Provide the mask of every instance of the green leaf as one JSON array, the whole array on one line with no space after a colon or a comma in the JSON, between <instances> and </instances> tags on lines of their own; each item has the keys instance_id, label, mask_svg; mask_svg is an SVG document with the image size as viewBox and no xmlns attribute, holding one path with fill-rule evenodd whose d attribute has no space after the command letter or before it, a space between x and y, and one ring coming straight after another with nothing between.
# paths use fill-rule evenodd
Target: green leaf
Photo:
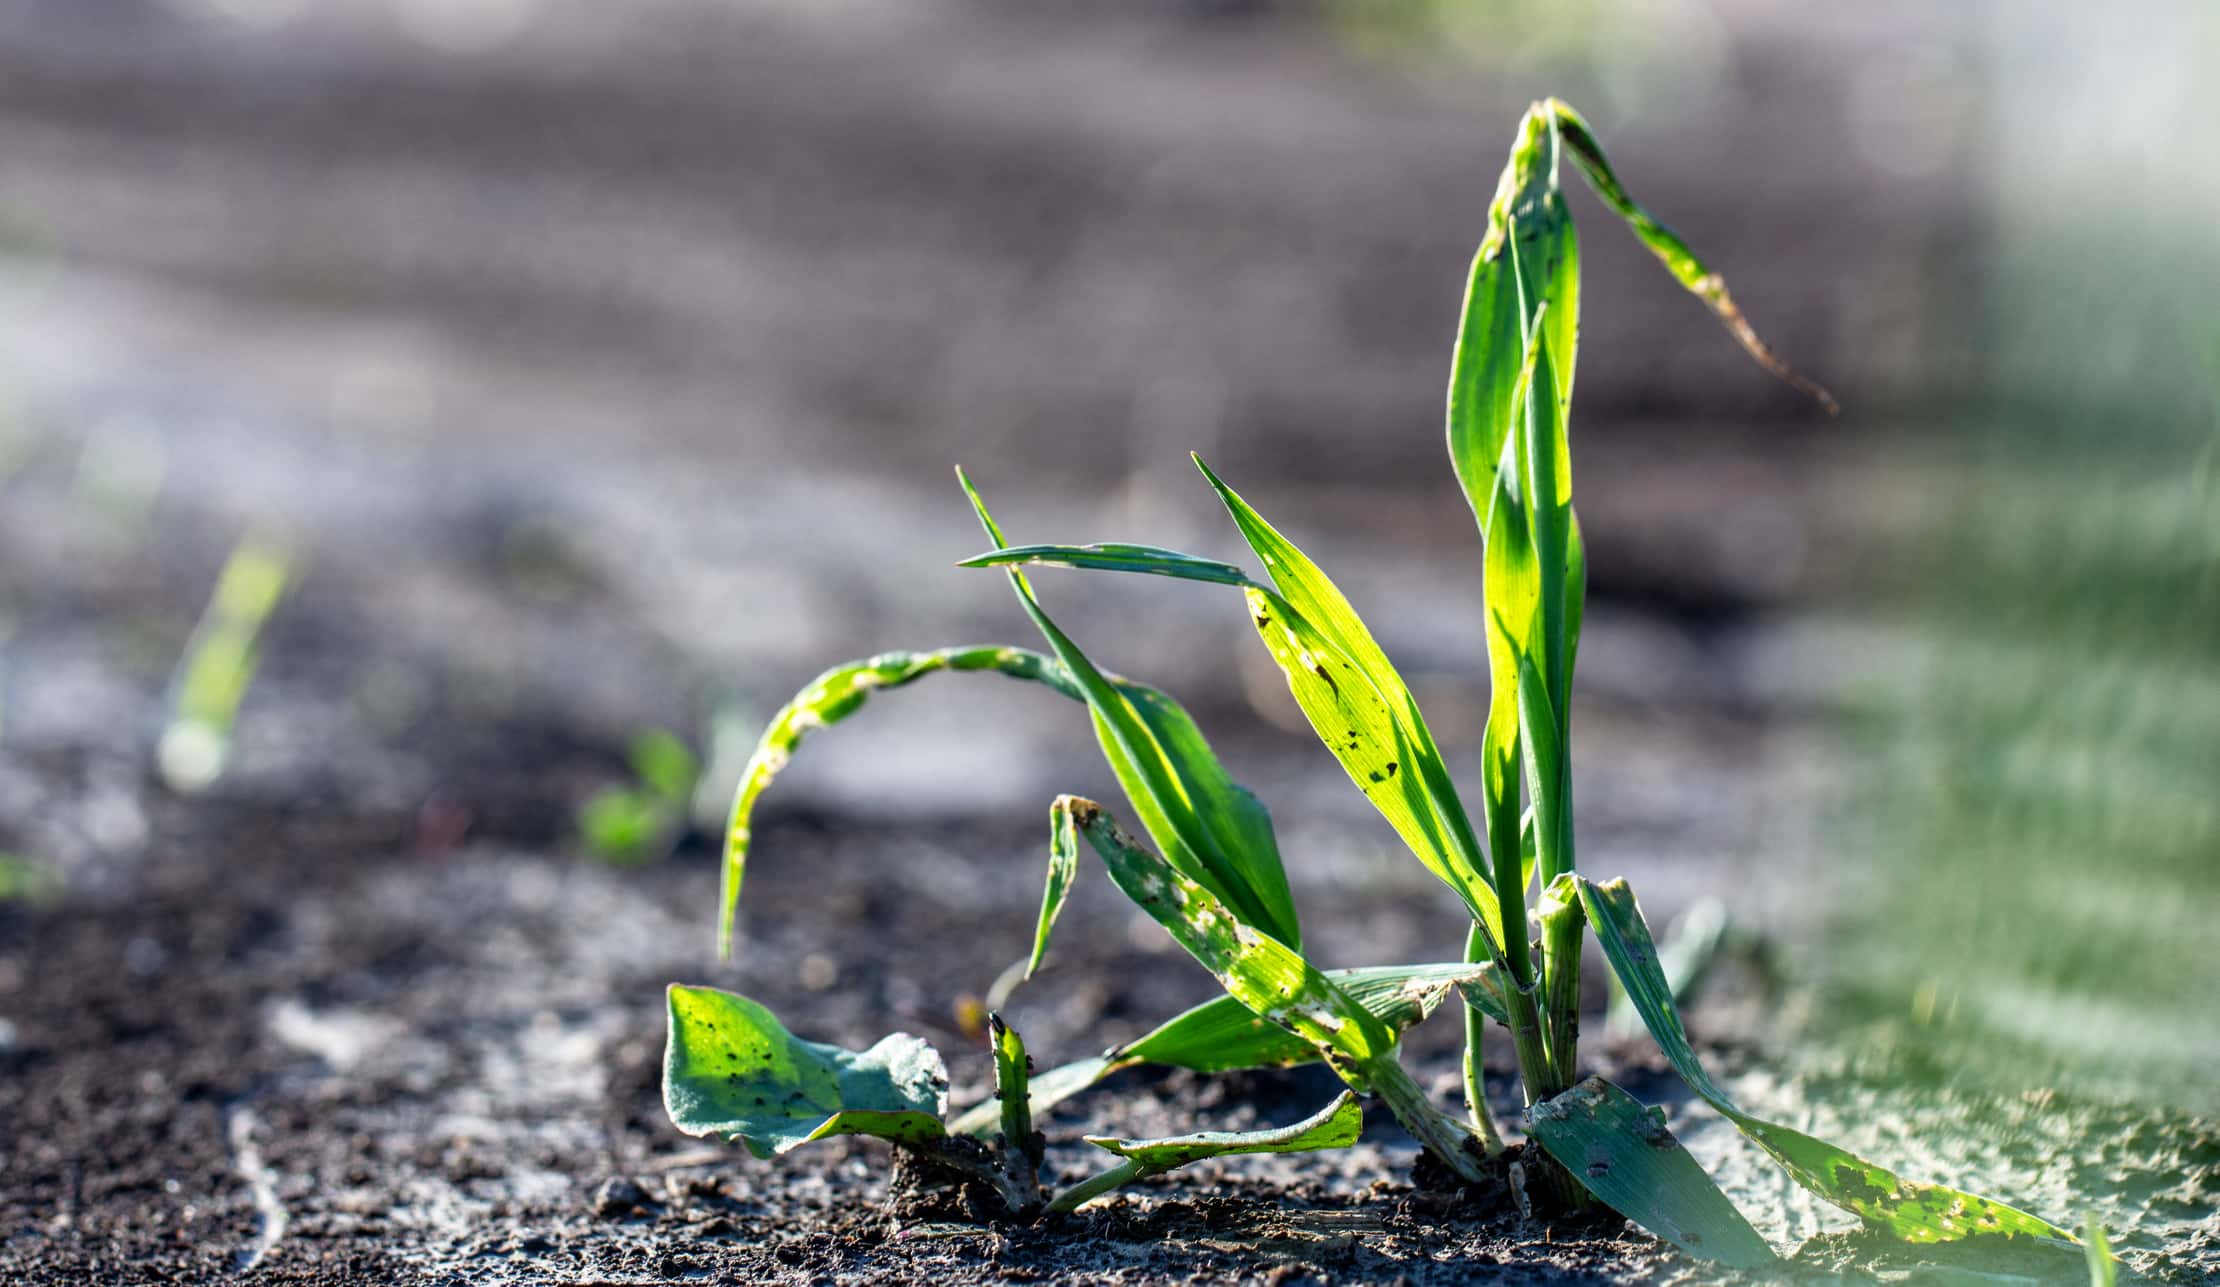
<instances>
[{"instance_id":1,"label":"green leaf","mask_svg":"<svg viewBox=\"0 0 2220 1287\"><path fill-rule=\"evenodd\" d=\"M668 990L669 1034L664 1073L664 1103L671 1122L688 1135L720 1137L745 1144L756 1157L765 1158L835 1134L865 1134L905 1143L940 1137L947 1080L941 1057L923 1040L903 1033L889 1036L862 1053L797 1039L761 1004L731 992L673 984Z\"/></svg>"},{"instance_id":2,"label":"green leaf","mask_svg":"<svg viewBox=\"0 0 2220 1287\"><path fill-rule=\"evenodd\" d=\"M1320 737L1431 870L1458 894L1499 943L1503 929L1476 835L1416 699L1350 602L1323 571L1196 456L1194 460L1265 567L1278 591L1283 628L1276 639L1264 612L1276 605L1258 589L1249 592L1251 615ZM1333 671L1336 659L1313 646L1315 634L1327 640L1342 669L1354 672L1360 690L1343 698ZM1385 745L1365 719L1352 726L1342 715L1371 715L1373 701L1385 712L1392 736ZM1406 778L1402 791L1383 791L1375 773Z\"/></svg>"},{"instance_id":3,"label":"green leaf","mask_svg":"<svg viewBox=\"0 0 2220 1287\"><path fill-rule=\"evenodd\" d=\"M1593 1076L1560 1095L1528 1108L1528 1135L1605 1204L1665 1240L1698 1257L1741 1269L1774 1262L1773 1252L1668 1130L1659 1110L1646 1109L1623 1089Z\"/></svg>"},{"instance_id":4,"label":"green leaf","mask_svg":"<svg viewBox=\"0 0 2220 1287\"><path fill-rule=\"evenodd\" d=\"M1343 1079L1364 1090L1363 1067L1394 1049L1395 1033L1286 944L1246 922L1210 890L1132 840L1093 802L1073 798L1068 805L1079 829L1102 858L1122 891L1161 925L1239 1001L1264 1019L1311 1042Z\"/></svg>"},{"instance_id":5,"label":"green leaf","mask_svg":"<svg viewBox=\"0 0 2220 1287\"><path fill-rule=\"evenodd\" d=\"M1314 1044L1263 1019L1233 996L1222 995L1182 1013L1131 1042L1097 1056L1062 1065L1031 1078L1030 1107L1036 1116L1120 1070L1143 1065L1177 1067L1205 1073L1297 1066L1318 1061L1322 1057ZM1504 1021L1497 967L1492 964L1445 963L1326 970L1326 977L1398 1035L1430 1014L1455 986L1495 1018ZM991 1128L996 1118L996 1104L991 1100L965 1111L950 1124L953 1132L973 1135Z\"/></svg>"},{"instance_id":6,"label":"green leaf","mask_svg":"<svg viewBox=\"0 0 2220 1287\"><path fill-rule=\"evenodd\" d=\"M1054 925L1076 876L1078 863L1078 834L1064 799L1060 798L1052 804L1050 856L1034 943L1025 971L1025 977L1029 979L1037 972L1043 961Z\"/></svg>"},{"instance_id":7,"label":"green leaf","mask_svg":"<svg viewBox=\"0 0 2220 1287\"><path fill-rule=\"evenodd\" d=\"M1694 254L1684 241L1631 198L1612 168L1590 126L1578 112L1560 100L1550 99L1533 110L1547 112L1564 147L1597 195L1620 216L1638 240L1654 254L1678 283L1701 299L1753 359L1778 378L1811 397L1833 414L1840 408L1830 393L1794 370L1758 336L1731 297L1722 277Z\"/></svg>"},{"instance_id":8,"label":"green leaf","mask_svg":"<svg viewBox=\"0 0 2220 1287\"><path fill-rule=\"evenodd\" d=\"M1081 546L1055 545L1028 545L994 550L960 561L958 566L971 568L1031 564L1079 569L1138 572L1238 586L1253 584L1244 571L1236 566L1154 546L1124 543L1106 543Z\"/></svg>"},{"instance_id":9,"label":"green leaf","mask_svg":"<svg viewBox=\"0 0 2220 1287\"><path fill-rule=\"evenodd\" d=\"M590 854L605 861L620 864L638 863L655 856L655 844L670 822L669 805L662 799L634 789L611 787L598 792L581 805L578 814L579 833Z\"/></svg>"},{"instance_id":10,"label":"green leaf","mask_svg":"<svg viewBox=\"0 0 2220 1287\"><path fill-rule=\"evenodd\" d=\"M1869 1225L1910 1243L1933 1243L1983 1235L2032 1236L2073 1241L2071 1233L2035 1216L1992 1199L1945 1187L1904 1180L1889 1170L1821 1140L1742 1111L1704 1070L1685 1032L1649 930L1630 889L1622 879L1600 884L1569 873L1564 879L1573 880L1601 946L1661 1051L1687 1084L1814 1194L1859 1216Z\"/></svg>"},{"instance_id":11,"label":"green leaf","mask_svg":"<svg viewBox=\"0 0 2220 1287\"><path fill-rule=\"evenodd\" d=\"M1045 613L1024 574L1012 567L1005 569L1022 606L1084 696L1094 718L1099 744L1131 803L1176 870L1234 908L1247 920L1291 944L1299 943L1300 930L1294 904L1267 815L1251 794L1233 784L1186 713L1160 694L1136 695L1136 687L1115 685ZM1007 544L976 490L959 469L958 477L990 539ZM1148 547L1126 546L1128 553Z\"/></svg>"},{"instance_id":12,"label":"green leaf","mask_svg":"<svg viewBox=\"0 0 2220 1287\"><path fill-rule=\"evenodd\" d=\"M1351 605L1324 573L1196 458L1197 462L1272 575L1277 590L1255 582L1230 565L1150 546L1131 544L1087 546L1031 545L977 555L964 565L1015 567L1030 564L1145 573L1243 588L1252 620L1316 731L1356 784L1433 873L1458 892L1496 941L1502 924L1487 877L1478 870L1479 845L1438 749L1413 696ZM1134 799L1145 826L1170 855L1176 852L1148 815L1145 801Z\"/></svg>"},{"instance_id":13,"label":"green leaf","mask_svg":"<svg viewBox=\"0 0 2220 1287\"><path fill-rule=\"evenodd\" d=\"M1351 1147L1361 1138L1363 1112L1356 1095L1345 1090L1330 1104L1313 1116L1288 1126L1240 1132L1202 1132L1156 1139L1132 1140L1103 1136L1086 1136L1087 1142L1121 1157L1141 1163L1149 1172L1158 1173L1204 1159L1229 1155L1303 1152Z\"/></svg>"},{"instance_id":14,"label":"green leaf","mask_svg":"<svg viewBox=\"0 0 2220 1287\"><path fill-rule=\"evenodd\" d=\"M718 941L719 957L730 957L736 912L752 837L752 813L758 798L789 762L801 742L813 731L841 721L860 709L876 690L899 687L940 671L990 671L1044 685L1080 700L1078 688L1055 659L1024 649L999 644L944 648L928 652L893 651L832 667L817 677L773 716L743 771L730 812L722 871Z\"/></svg>"},{"instance_id":15,"label":"green leaf","mask_svg":"<svg viewBox=\"0 0 2220 1287\"><path fill-rule=\"evenodd\" d=\"M680 802L692 792L699 769L697 758L685 743L669 732L657 729L636 736L629 749L629 761L640 781L655 794Z\"/></svg>"},{"instance_id":16,"label":"green leaf","mask_svg":"<svg viewBox=\"0 0 2220 1287\"><path fill-rule=\"evenodd\" d=\"M2085 1256L2091 1287L2116 1287L2118 1263L2111 1250L2108 1235L2095 1212L2091 1212L2086 1220L2084 1245Z\"/></svg>"},{"instance_id":17,"label":"green leaf","mask_svg":"<svg viewBox=\"0 0 2220 1287\"><path fill-rule=\"evenodd\" d=\"M1115 1068L1147 1063L1205 1072L1300 1065L1318 1060L1316 1047L1260 1017L1230 995L1194 1007L1130 1043L1108 1052ZM1460 985L1497 1019L1503 1018L1500 997L1486 990L1497 974L1494 964L1443 963L1430 965L1371 967L1326 971L1325 977L1397 1035L1430 1014L1452 987Z\"/></svg>"},{"instance_id":18,"label":"green leaf","mask_svg":"<svg viewBox=\"0 0 2220 1287\"><path fill-rule=\"evenodd\" d=\"M1200 1159L1236 1154L1297 1152L1349 1147L1360 1137L1363 1115L1353 1094L1345 1092L1320 1113L1288 1127L1245 1132L1209 1132L1152 1140L1127 1140L1091 1135L1087 1141L1121 1156L1122 1162L1065 1190L1047 1209L1051 1214L1066 1213L1125 1184L1157 1175Z\"/></svg>"},{"instance_id":19,"label":"green leaf","mask_svg":"<svg viewBox=\"0 0 2220 1287\"><path fill-rule=\"evenodd\" d=\"M1448 443L1452 464L1485 535L1498 471L1505 463L1505 445L1515 427L1520 362L1538 304L1549 303L1549 341L1557 368L1565 372L1563 395L1569 404L1579 314L1579 247L1558 182L1559 141L1550 113L1537 103L1524 117L1489 210L1486 231L1472 264L1453 359L1447 403ZM1510 252L1514 224L1532 298L1526 298Z\"/></svg>"}]
</instances>

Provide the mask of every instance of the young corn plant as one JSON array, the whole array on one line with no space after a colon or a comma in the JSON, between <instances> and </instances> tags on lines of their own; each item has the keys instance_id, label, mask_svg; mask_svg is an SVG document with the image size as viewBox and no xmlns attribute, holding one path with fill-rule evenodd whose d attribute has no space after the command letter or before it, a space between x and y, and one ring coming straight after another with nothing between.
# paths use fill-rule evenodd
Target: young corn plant
<instances>
[{"instance_id":1,"label":"young corn plant","mask_svg":"<svg viewBox=\"0 0 2220 1287\"><path fill-rule=\"evenodd\" d=\"M1988 1198L1908 1180L1832 1145L1745 1112L1708 1076L1687 1037L1647 924L1624 881L1593 882L1575 868L1568 702L1585 598L1586 555L1573 509L1568 424L1578 331L1579 251L1559 180L1564 159L1761 365L1832 409L1832 398L1783 364L1746 323L1718 275L1626 193L1584 120L1552 99L1527 112L1500 182L1468 283L1448 395L1449 455L1479 524L1491 701L1484 731L1479 820L1468 811L1414 696L1339 587L1198 457L1196 463L1266 572L1261 580L1234 565L1142 544L1010 545L966 479L963 483L994 548L963 565L1003 568L1049 653L993 645L885 655L829 670L772 720L738 789L728 841L719 945L729 952L756 799L809 731L849 716L874 692L945 670L989 671L1042 684L1087 706L1098 742L1155 850L1124 834L1097 804L1064 796L1052 809L1051 863L1029 968L1037 968L1086 839L1119 887L1219 979L1228 994L1127 1046L1044 1073L1025 1093L1030 1113L1135 1062L1213 1070L1323 1060L1355 1091L1377 1095L1423 1145L1468 1182L1487 1175L1482 1158L1504 1151L1478 1073L1486 1022L1507 1028L1524 1089L1527 1147L1506 1173L1525 1201L1551 1208L1599 1200L1693 1254L1739 1267L1770 1262L1775 1253L1666 1131L1661 1114L1578 1065L1580 964L1590 928L1639 1019L1689 1086L1810 1191L1911 1243L1987 1235L2073 1240L2064 1229ZM1143 573L1232 588L1318 737L1423 865L1454 892L1470 925L1465 962L1329 974L1308 962L1268 814L1226 775L1186 712L1159 691L1101 672L1047 616L1021 569L1027 565ZM1466 998L1465 1117L1455 1121L1431 1104L1399 1066L1397 1039L1454 984ZM955 1119L953 1131L981 1131L1001 1118L1005 1154L1014 1138L1007 1078L998 1114L984 1105Z\"/></svg>"}]
</instances>

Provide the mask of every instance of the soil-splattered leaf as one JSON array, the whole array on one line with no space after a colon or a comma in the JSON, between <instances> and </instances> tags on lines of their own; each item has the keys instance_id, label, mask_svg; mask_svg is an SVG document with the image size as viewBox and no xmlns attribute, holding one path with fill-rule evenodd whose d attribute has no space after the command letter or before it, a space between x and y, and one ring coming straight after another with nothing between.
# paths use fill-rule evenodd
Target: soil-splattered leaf
<instances>
[{"instance_id":1,"label":"soil-splattered leaf","mask_svg":"<svg viewBox=\"0 0 2220 1287\"><path fill-rule=\"evenodd\" d=\"M1773 1262L1773 1252L1668 1130L1661 1116L1613 1084L1593 1076L1560 1095L1532 1106L1527 1113L1528 1135L1605 1204L1690 1254L1739 1269Z\"/></svg>"},{"instance_id":2,"label":"soil-splattered leaf","mask_svg":"<svg viewBox=\"0 0 2220 1287\"><path fill-rule=\"evenodd\" d=\"M664 1074L664 1102L671 1121L685 1134L720 1137L742 1144L763 1159L830 1135L865 1134L901 1142L941 1136L947 1079L940 1055L922 1039L905 1034L890 1035L862 1053L795 1038L768 1009L749 998L712 988L673 985L668 989L669 1031Z\"/></svg>"},{"instance_id":3,"label":"soil-splattered leaf","mask_svg":"<svg viewBox=\"0 0 2220 1287\"><path fill-rule=\"evenodd\" d=\"M1300 1066L1322 1058L1314 1044L1265 1020L1231 995L1223 995L1181 1013L1131 1042L1100 1055L1059 1066L1031 1078L1030 1105L1036 1116L1120 1070L1143 1065L1183 1068L1204 1073ZM1460 988L1500 1022L1503 1018L1497 967L1490 963L1444 963L1331 970L1324 975L1398 1035L1431 1013L1453 988ZM996 1104L991 1100L960 1113L949 1125L954 1133L977 1134L991 1129L996 1119Z\"/></svg>"},{"instance_id":4,"label":"soil-splattered leaf","mask_svg":"<svg viewBox=\"0 0 2220 1287\"><path fill-rule=\"evenodd\" d=\"M1393 1050L1395 1033L1286 944L1242 920L1213 893L1125 835L1105 812L1088 800L1071 799L1069 807L1079 829L1108 867L1113 879L1127 896L1160 924L1240 1002L1271 1023L1309 1040L1344 1079L1364 1089L1362 1067Z\"/></svg>"},{"instance_id":5,"label":"soil-splattered leaf","mask_svg":"<svg viewBox=\"0 0 2220 1287\"><path fill-rule=\"evenodd\" d=\"M1704 1070L1687 1036L1658 960L1658 952L1632 891L1622 879L1602 884L1569 873L1564 879L1573 881L1599 941L1633 1004L1669 1062L1694 1091L1735 1124L1806 1189L1858 1216L1871 1226L1911 1243L1933 1243L1979 1236L2034 1236L2074 1242L2071 1232L1998 1201L1943 1186L1914 1182L1826 1142L1742 1111Z\"/></svg>"}]
</instances>

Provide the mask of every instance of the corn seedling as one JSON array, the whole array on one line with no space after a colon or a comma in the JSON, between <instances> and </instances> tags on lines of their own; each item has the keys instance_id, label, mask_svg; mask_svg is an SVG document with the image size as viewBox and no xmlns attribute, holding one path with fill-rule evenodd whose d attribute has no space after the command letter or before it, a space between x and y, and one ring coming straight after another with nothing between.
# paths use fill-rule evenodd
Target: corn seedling
<instances>
[{"instance_id":1,"label":"corn seedling","mask_svg":"<svg viewBox=\"0 0 2220 1287\"><path fill-rule=\"evenodd\" d=\"M294 577L291 556L283 546L251 535L236 545L221 571L214 592L186 648L172 682L172 714L159 742L157 764L164 783L182 794L204 790L219 778L229 757L232 731L241 705L259 664L259 635Z\"/></svg>"},{"instance_id":2,"label":"corn seedling","mask_svg":"<svg viewBox=\"0 0 2220 1287\"><path fill-rule=\"evenodd\" d=\"M1012 545L958 473L993 548L962 565L1002 568L1048 652L993 645L887 654L827 670L773 719L740 782L728 836L719 947L729 953L757 798L810 731L850 716L874 693L944 671L984 671L1041 684L1087 706L1096 739L1149 843L1125 834L1099 805L1067 795L1052 806L1049 874L1027 969L1039 968L1085 841L1123 892L1219 980L1227 995L1124 1047L1044 1073L1023 1092L1028 1115L1124 1066L1151 1061L1211 1070L1322 1060L1356 1093L1377 1096L1427 1149L1468 1182L1484 1178L1483 1157L1504 1149L1481 1089L1480 1050L1487 1021L1507 1028L1524 1088L1527 1146L1506 1172L1524 1200L1549 1208L1601 1201L1692 1254L1740 1267L1772 1261L1773 1251L1669 1134L1660 1113L1578 1067L1580 961L1590 927L1638 1018L1688 1085L1809 1190L1907 1242L1932 1242L1983 1234L2073 1240L2057 1226L1984 1197L1909 1181L1825 1142L1745 1112L1709 1077L1688 1040L1648 927L1624 882L1594 883L1575 868L1568 708L1585 598L1586 555L1573 509L1568 425L1578 328L1579 252L1558 176L1566 156L1600 198L1763 366L1832 409L1832 398L1788 368L1751 330L1717 274L1627 194L1582 117L1554 99L1528 111L1499 184L1468 284L1448 396L1448 450L1480 529L1489 678L1478 818L1468 811L1413 694L1334 580L1198 458L1196 462L1266 574L1145 544ZM1309 962L1270 819L1259 801L1227 776L1191 718L1165 693L1100 670L1048 616L1023 570L1027 565L1141 573L1232 588L1315 733L1417 859L1455 894L1470 925L1465 962L1329 974ZM1453 985L1466 999L1465 1115L1456 1119L1434 1107L1400 1067L1398 1040ZM920 1131L1000 1131L1005 1156L1017 1131L1008 1076L999 1101L941 1124L938 1099L906 1101L916 1115L882 1133L914 1146ZM1127 1163L1047 1204L1140 1175L1217 1137L1198 1136L1119 1153ZM674 1100L673 1117L690 1130L705 1125ZM820 1113L808 1132L851 1129ZM683 1043L674 1008L673 1076Z\"/></svg>"},{"instance_id":3,"label":"corn seedling","mask_svg":"<svg viewBox=\"0 0 2220 1287\"><path fill-rule=\"evenodd\" d=\"M637 734L628 748L628 762L637 779L632 785L607 787L588 798L579 810L577 821L582 842L591 856L617 865L637 865L666 856L685 831L700 765L686 744L667 731L656 729Z\"/></svg>"}]
</instances>

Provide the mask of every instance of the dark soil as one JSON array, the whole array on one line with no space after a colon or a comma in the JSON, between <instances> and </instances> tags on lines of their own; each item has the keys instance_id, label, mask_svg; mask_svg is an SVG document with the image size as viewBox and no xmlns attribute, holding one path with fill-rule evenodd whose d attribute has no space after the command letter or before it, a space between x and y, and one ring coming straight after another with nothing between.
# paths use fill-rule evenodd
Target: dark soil
<instances>
[{"instance_id":1,"label":"dark soil","mask_svg":"<svg viewBox=\"0 0 2220 1287\"><path fill-rule=\"evenodd\" d=\"M945 570L978 541L944 468L966 458L1025 539L1140 537L1232 554L1183 453L1206 447L1359 595L1458 759L1484 717L1472 528L1438 460L1443 332L1522 84L1377 76L1292 4L950 5L929 24L810 4L551 5L533 36L475 61L425 53L368 5L310 5L293 25L254 29L178 4L26 2L0 18L0 308L0 714L0 850L52 873L60 893L0 903L0 1283L338 1283L1714 1281L1718 1275L1617 1220L1526 1221L1503 1196L1414 1185L1413 1145L1384 1117L1348 1152L1199 1165L1044 1227L977 1226L890 1202L883 1145L834 1140L770 1164L678 1135L658 1099L665 983L712 983L756 995L807 1037L856 1045L908 1029L944 1051L962 1104L985 1094L988 1062L960 1016L1028 940L1047 799L1064 788L1114 796L1075 712L1052 697L934 682L881 701L781 782L762 819L737 960L714 961L712 856L697 836L666 863L621 871L575 854L573 811L649 726L705 743L719 706L759 719L823 664L876 649L1026 636L995 579ZM1621 238L1595 235L1583 389L1582 499L1595 575L1577 705L1583 866L1632 879L1660 921L1711 891L1782 940L1807 933L1846 883L1814 832L1841 762L1812 713L1840 658L1801 630L1797 595L1849 571L1848 537L1895 519L1814 483L1831 445ZM1846 1053L1821 1039L1799 996L1744 968L1691 1016L1720 1072L1750 1106L2073 1224L2094 1208L2144 1273L2185 1283L2220 1270L2220 1126L2086 1099L1980 1091L1878 1040ZM1962 196L1845 167L1825 85L1855 63L1779 18L1743 30L1697 122L1624 111L1622 163L1693 238L1734 245L1737 294L1785 348L1836 378L1902 328L1893 283L1947 251ZM1262 682L1239 611L1206 593L1056 584L1058 613L1107 662L1177 692L1277 816L1311 947L1329 964L1451 958L1463 939L1443 900ZM226 776L202 798L174 796L151 773L169 673L229 545L264 526L290 532L309 569L271 625ZM1869 1241L1780 1179L1636 1044L1613 1044L1594 1023L1593 1066L1672 1113L1674 1129L1805 1276L2079 1275L2073 1257L1996 1248L1918 1254ZM1212 993L1210 981L1089 871L1067 909L1050 969L1008 1008L1043 1063L1089 1055ZM1082 1133L1157 1134L1295 1121L1334 1092L1317 1069L1221 1078L1126 1074L1043 1121L1059 1174L1091 1165ZM144 507L104 503L87 462L124 450L154 461ZM1448 1102L1457 1026L1440 1016L1411 1040L1413 1071ZM1506 1119L1517 1089L1498 1067L1489 1088Z\"/></svg>"},{"instance_id":2,"label":"dark soil","mask_svg":"<svg viewBox=\"0 0 2220 1287\"><path fill-rule=\"evenodd\" d=\"M704 908L713 871L698 852L633 873L518 851L493 834L459 848L427 847L423 819L180 801L145 793L160 858L134 897L0 912L0 1002L12 1025L0 1087L6 1180L0 1191L0 1278L30 1283L177 1281L253 1271L258 1280L307 1282L1062 1281L1466 1282L1478 1272L1521 1282L1584 1279L1710 1281L1716 1276L1619 1220L1523 1221L1504 1196L1413 1187L1411 1145L1383 1118L1350 1153L1198 1167L1041 1228L983 1227L889 1208L881 1145L835 1141L768 1164L676 1135L658 1097L661 984L708 975L753 991L816 1035L859 1041L894 1023L924 1032L952 1056L960 1095L977 1096L986 1061L952 1027L950 982L982 979L960 899L859 900L802 872L971 851L1029 863L1025 837L975 833L829 838L785 827L766 838L787 860L766 867L749 903L757 944L737 971L706 968ZM1316 1069L1225 1078L1128 1075L1053 1115L1051 1165L1075 1171L1082 1131L1135 1133L1292 1120L1332 1093ZM2055 1102L2020 1114L2089 1153L2075 1180L2194 1222L2211 1202L2220 1141L2206 1126L2154 1123ZM1098 919L1075 926L1055 1000L1016 1007L1040 1049L1073 1054L1171 1006L1199 977L1181 960L1138 952ZM1903 1250L1831 1232L1807 1240L1800 1257L1812 1272L1909 1270ZM1654 1060L1598 1042L1601 1068L1643 1096L1686 1106ZM820 994L797 986L778 943L840 943L837 986ZM2209 1232L2142 1261L2158 1277L2186 1281L2213 1262ZM2070 1278L2072 1259L1990 1248L1955 1258ZM1945 1090L1922 1100L1956 1107L1989 1132L2027 1127ZM2045 1163L2022 1145L1987 1160L1999 1176L2040 1174ZM1437 1032L1421 1065L1446 1090L1452 1068ZM1811 1079L1834 1105L1871 1084Z\"/></svg>"}]
</instances>

